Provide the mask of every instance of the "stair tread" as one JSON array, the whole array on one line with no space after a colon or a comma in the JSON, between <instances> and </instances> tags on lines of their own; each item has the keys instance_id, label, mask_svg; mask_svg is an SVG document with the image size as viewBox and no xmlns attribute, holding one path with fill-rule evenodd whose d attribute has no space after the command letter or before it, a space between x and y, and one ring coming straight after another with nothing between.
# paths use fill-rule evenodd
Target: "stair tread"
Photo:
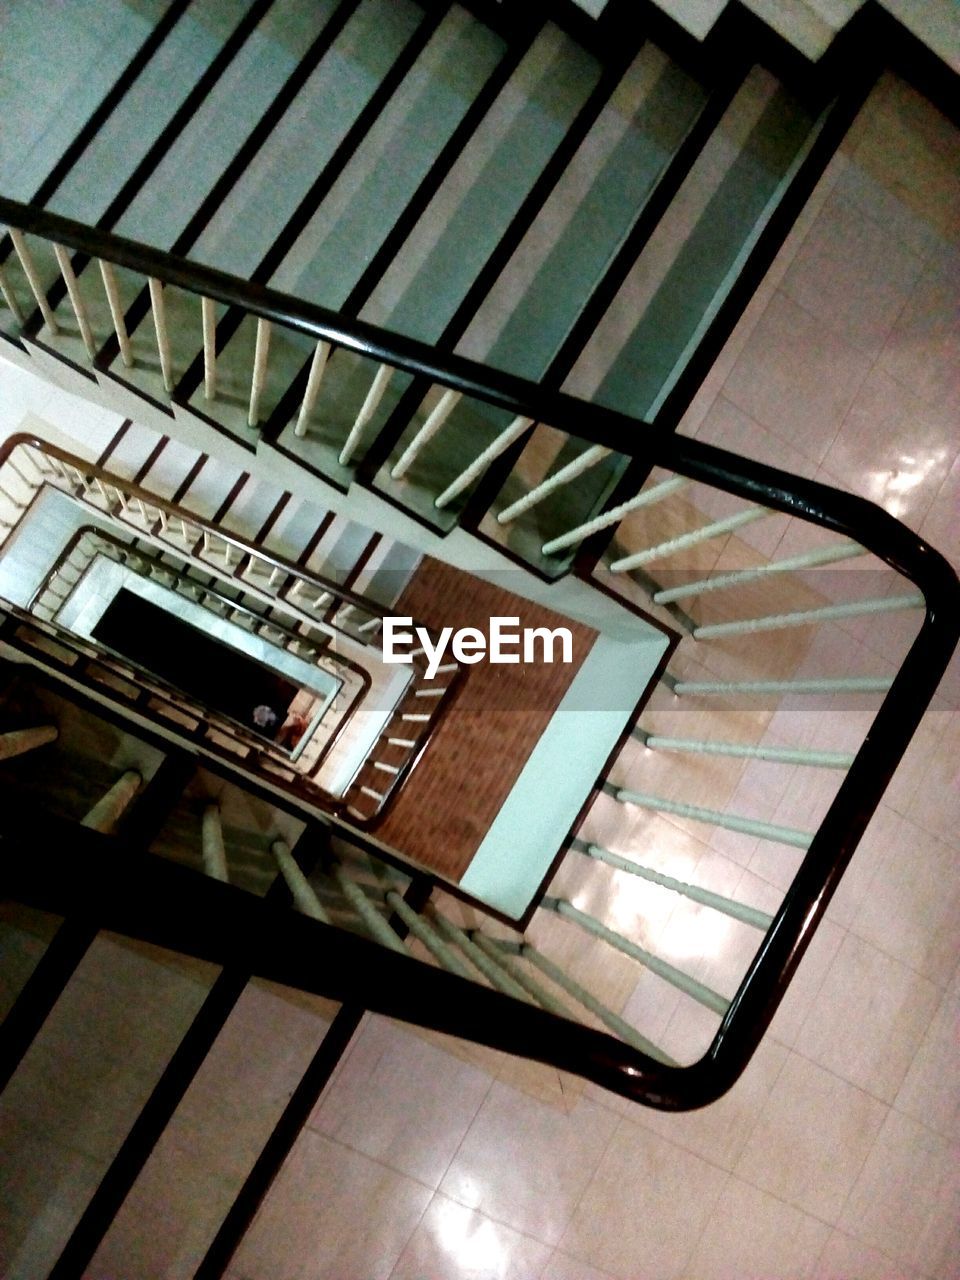
<instances>
[{"instance_id":1,"label":"stair tread","mask_svg":"<svg viewBox=\"0 0 960 1280\"><path fill-rule=\"evenodd\" d=\"M275 0L181 134L174 142L115 226L118 233L167 250L174 244L201 203L305 53L323 21L325 12L312 0Z\"/></svg>"},{"instance_id":2,"label":"stair tread","mask_svg":"<svg viewBox=\"0 0 960 1280\"><path fill-rule=\"evenodd\" d=\"M5 119L17 121L0 139L0 188L9 198L29 201L123 71L167 8L166 0L147 0L133 8L122 0L82 0L63 7L52 25L47 0L20 0L4 14L4 59L9 68L0 85Z\"/></svg>"},{"instance_id":3,"label":"stair tread","mask_svg":"<svg viewBox=\"0 0 960 1280\"><path fill-rule=\"evenodd\" d=\"M771 200L776 198L811 132L813 117L767 72L754 67L743 84L590 341L567 382L567 389L640 417L652 413L687 346L730 282L729 274L763 220Z\"/></svg>"},{"instance_id":4,"label":"stair tread","mask_svg":"<svg viewBox=\"0 0 960 1280\"><path fill-rule=\"evenodd\" d=\"M334 307L341 306L464 114L503 51L503 44L489 29L469 17L459 6L454 6L333 187L272 277L271 286Z\"/></svg>"},{"instance_id":5,"label":"stair tread","mask_svg":"<svg viewBox=\"0 0 960 1280\"><path fill-rule=\"evenodd\" d=\"M211 219L193 247L192 256L208 264L250 277L378 84L418 25L422 12L407 0L363 0L229 196Z\"/></svg>"},{"instance_id":6,"label":"stair tread","mask_svg":"<svg viewBox=\"0 0 960 1280\"><path fill-rule=\"evenodd\" d=\"M152 58L48 202L53 211L86 222L97 222L123 185L216 56L226 38L253 0L239 0L226 11L219 0L193 0Z\"/></svg>"},{"instance_id":7,"label":"stair tread","mask_svg":"<svg viewBox=\"0 0 960 1280\"><path fill-rule=\"evenodd\" d=\"M551 25L536 41L465 149L461 157L360 315L426 341L436 341L478 272L598 78L599 64Z\"/></svg>"}]
</instances>

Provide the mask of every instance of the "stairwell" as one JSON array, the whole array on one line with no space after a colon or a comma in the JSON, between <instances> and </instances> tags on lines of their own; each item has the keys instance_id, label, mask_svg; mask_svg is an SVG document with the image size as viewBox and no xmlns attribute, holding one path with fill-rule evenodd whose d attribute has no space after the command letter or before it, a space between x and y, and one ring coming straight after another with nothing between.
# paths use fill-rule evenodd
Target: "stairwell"
<instances>
[{"instance_id":1,"label":"stairwell","mask_svg":"<svg viewBox=\"0 0 960 1280\"><path fill-rule=\"evenodd\" d=\"M341 829L311 873L301 808L284 811L274 786L250 800L244 778L190 766L169 791L150 849L228 886L296 903L302 914L556 1019L607 1032L651 1064L706 1062L764 939L823 899L805 854L855 785L842 783L917 632L916 564L906 584L857 540L831 541L803 516L823 496L799 484L784 507L684 472L683 453L640 458L640 432L673 426L734 318L747 281L758 277L866 92L804 94L749 58L717 75L652 43L603 54L576 42L562 24L489 22L458 6L254 4L228 8L195 0L117 27L96 130L81 129L65 164L61 99L48 103L53 146L9 161L21 185L1 192L174 255L131 267L120 242L92 256L27 217L3 269L11 357L98 404L66 444L118 479L102 500L134 532L168 535L160 498L223 530L221 541L179 537L175 576L233 581L232 603L277 624L270 591L231 555L230 534L384 608L393 605L427 553L460 569L508 570L521 596L577 614L638 608L680 641L638 724L618 745L537 909L518 929L399 867ZM311 978L309 1008L229 967L220 973L102 935L71 953L81 994L93 953L134 956L144 984L172 982L177 1010L151 1071L132 1065L139 1093L101 1146L84 1138L61 1228L30 1233L44 1199L23 1188L17 1207L23 1266L78 1275L106 1236L152 1139L189 1146L189 1098L252 1008L276 1010L279 1041L296 1043L289 1094L258 1110L231 1186L237 1199L198 1214L170 1263L220 1275L258 1199L361 1014L362 996L332 1008L330 977ZM9 920L16 961L12 996L54 926L17 907ZM229 276L288 295L290 322L232 298ZM573 395L632 418L601 418L609 445L577 434ZM182 288L172 262L185 255L228 274ZM86 813L68 750L58 765L70 819ZM768 805L763 780L771 769L792 771L790 799ZM847 665L844 641L871 626L867 668ZM16 1123L50 1134L57 1122L15 1099ZM885 765L866 750L855 770L872 795ZM553 392L542 422L523 402L533 381ZM251 1162L272 1122L287 1134L265 1164ZM855 558L871 570L857 582L819 567ZM878 546L893 530L864 514L864 542ZM4 519L14 523L23 493L4 485ZM29 1049L17 1076L28 1094L36 1082ZM58 478L89 498L82 467ZM117 714L117 687L88 701ZM426 1011L427 978L413 1020L437 1026ZM225 928L245 911L223 897ZM179 1039L204 1009L202 1037ZM305 610L294 633L313 641ZM242 820L224 822L231 795ZM443 1029L470 1033L444 1012ZM92 85L71 90L92 107ZM951 647L941 639L927 673ZM377 349L385 329L400 345ZM925 583L949 593L947 575Z\"/></svg>"}]
</instances>

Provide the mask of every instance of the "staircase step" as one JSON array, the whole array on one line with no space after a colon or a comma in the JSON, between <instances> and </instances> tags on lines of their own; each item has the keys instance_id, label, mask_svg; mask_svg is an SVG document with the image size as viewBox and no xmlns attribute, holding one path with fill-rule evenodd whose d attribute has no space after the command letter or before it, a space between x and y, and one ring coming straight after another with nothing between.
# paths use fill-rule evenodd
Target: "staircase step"
<instances>
[{"instance_id":1,"label":"staircase step","mask_svg":"<svg viewBox=\"0 0 960 1280\"><path fill-rule=\"evenodd\" d=\"M537 218L458 346L459 352L537 381L545 374L587 299L601 280L611 258L638 219L646 203L707 100L706 90L648 41L627 70Z\"/></svg>"},{"instance_id":2,"label":"staircase step","mask_svg":"<svg viewBox=\"0 0 960 1280\"><path fill-rule=\"evenodd\" d=\"M340 583L345 581L365 552L373 536L369 529L339 514L331 524L306 563L306 568L313 573Z\"/></svg>"},{"instance_id":3,"label":"staircase step","mask_svg":"<svg viewBox=\"0 0 960 1280\"><path fill-rule=\"evenodd\" d=\"M294 562L298 561L327 515L323 509L309 502L295 500L288 503L282 514L263 540L263 545L265 549Z\"/></svg>"},{"instance_id":4,"label":"staircase step","mask_svg":"<svg viewBox=\"0 0 960 1280\"><path fill-rule=\"evenodd\" d=\"M342 307L374 253L407 204L502 55L503 41L459 6L453 5L401 85L355 152L350 162L273 275L271 286L337 308Z\"/></svg>"},{"instance_id":5,"label":"staircase step","mask_svg":"<svg viewBox=\"0 0 960 1280\"><path fill-rule=\"evenodd\" d=\"M652 416L672 383L679 362L730 287L744 255L771 214L815 129L815 118L767 71L757 66L751 70L688 177L637 260L636 265L595 332L567 382L567 389L641 418Z\"/></svg>"},{"instance_id":6,"label":"staircase step","mask_svg":"<svg viewBox=\"0 0 960 1280\"><path fill-rule=\"evenodd\" d=\"M422 559L422 553L404 544L389 538L383 537L353 583L352 590L368 599L387 607L394 605L410 581Z\"/></svg>"},{"instance_id":7,"label":"staircase step","mask_svg":"<svg viewBox=\"0 0 960 1280\"><path fill-rule=\"evenodd\" d=\"M253 0L244 0L225 9L217 0L193 0L158 50L47 203L53 211L86 222L98 222L120 190L211 64Z\"/></svg>"},{"instance_id":8,"label":"staircase step","mask_svg":"<svg viewBox=\"0 0 960 1280\"><path fill-rule=\"evenodd\" d=\"M66 151L84 131L88 121L117 84L123 84L129 63L170 7L166 0L149 0L132 8L121 0L82 0L57 15L57 23L51 23L49 8L42 0L25 0L4 14L4 58L10 70L3 83L3 114L10 126L0 143L0 188L9 198L30 201Z\"/></svg>"},{"instance_id":9,"label":"staircase step","mask_svg":"<svg viewBox=\"0 0 960 1280\"><path fill-rule=\"evenodd\" d=\"M184 130L180 133L116 225L117 233L167 250L177 241L195 212L286 81L314 37L322 19L317 5L309 0L273 0Z\"/></svg>"}]
</instances>

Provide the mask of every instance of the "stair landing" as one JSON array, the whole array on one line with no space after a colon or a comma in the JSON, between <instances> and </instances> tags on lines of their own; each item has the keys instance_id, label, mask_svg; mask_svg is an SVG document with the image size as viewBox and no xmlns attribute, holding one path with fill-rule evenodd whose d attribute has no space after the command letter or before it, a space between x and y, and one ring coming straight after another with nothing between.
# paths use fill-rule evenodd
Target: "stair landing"
<instances>
[{"instance_id":1,"label":"stair landing","mask_svg":"<svg viewBox=\"0 0 960 1280\"><path fill-rule=\"evenodd\" d=\"M461 687L434 731L418 763L376 829L377 837L402 855L456 883L472 897L514 919L520 919L540 895L554 861L589 799L607 760L633 718L668 643L667 636L635 617L622 635L612 636L525 599L506 588L509 572L480 578L426 557L394 607L395 616L411 616L431 628L475 626L488 635L491 616L519 618L518 629L567 627L573 638L571 663L538 661L511 665L482 662L464 668Z\"/></svg>"}]
</instances>

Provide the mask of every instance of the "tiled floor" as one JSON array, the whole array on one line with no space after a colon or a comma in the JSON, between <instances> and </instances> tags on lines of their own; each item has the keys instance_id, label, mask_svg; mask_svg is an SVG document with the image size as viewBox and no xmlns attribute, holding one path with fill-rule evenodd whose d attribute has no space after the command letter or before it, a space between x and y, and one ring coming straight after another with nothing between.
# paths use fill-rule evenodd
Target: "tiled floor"
<instances>
[{"instance_id":1,"label":"tiled floor","mask_svg":"<svg viewBox=\"0 0 960 1280\"><path fill-rule=\"evenodd\" d=\"M627 1280L809 1277L813 1280L947 1280L960 1274L960 814L958 666L956 659L870 829L767 1038L739 1084L715 1106L687 1116L660 1115L564 1077L369 1018L232 1264L232 1280L363 1276L532 1280ZM686 431L869 496L929 538L960 567L959 331L954 312L960 245L956 216L957 137L892 78L877 91L687 418ZM806 802L791 772L760 797L755 769L737 784L762 808L781 817ZM782 869L739 844L756 892L781 888ZM646 816L647 836L660 847L694 840L681 824ZM869 634L845 631L829 642L870 662ZM863 734L860 718L847 708L829 726L839 742ZM767 723L768 740L781 740L783 713ZM909 190L893 185L897 170L910 173Z\"/></svg>"}]
</instances>

